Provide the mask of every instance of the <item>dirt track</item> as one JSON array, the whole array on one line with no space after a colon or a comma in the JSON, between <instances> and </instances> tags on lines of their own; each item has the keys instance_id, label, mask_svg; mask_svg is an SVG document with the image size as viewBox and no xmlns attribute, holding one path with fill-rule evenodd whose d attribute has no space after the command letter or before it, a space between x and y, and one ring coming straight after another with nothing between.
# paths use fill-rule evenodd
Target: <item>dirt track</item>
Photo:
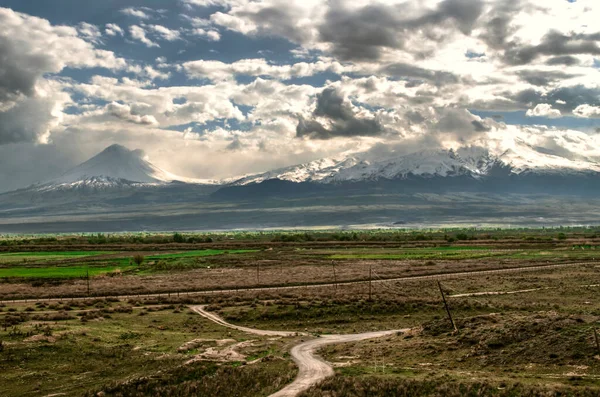
<instances>
[{"instance_id":1,"label":"dirt track","mask_svg":"<svg viewBox=\"0 0 600 397\"><path fill-rule=\"evenodd\" d=\"M292 357L299 369L296 379L290 384L281 390L271 395L270 397L293 397L330 376L335 375L332 367L314 353L321 347L332 344L352 342L381 337L395 334L399 332L405 332L409 329L393 330L372 332L357 334L335 335L323 335L318 338L303 342L293 347L290 352ZM190 306L191 310L212 321L222 326L253 334L267 336L289 336L306 335L306 334L290 331L281 331L261 330L230 324L218 316L205 310L203 306Z\"/></svg>"},{"instance_id":2,"label":"dirt track","mask_svg":"<svg viewBox=\"0 0 600 397\"><path fill-rule=\"evenodd\" d=\"M307 335L306 333L291 331L279 331L261 330L240 326L234 325L227 322L215 314L209 312L204 309L207 306L203 305L196 306L190 306L191 310L212 321L222 326L242 331L248 333L265 336L283 336L285 337L290 336Z\"/></svg>"},{"instance_id":3,"label":"dirt track","mask_svg":"<svg viewBox=\"0 0 600 397\"><path fill-rule=\"evenodd\" d=\"M297 395L314 385L329 377L334 375L333 368L319 357L315 355L315 352L322 347L327 345L341 343L353 342L386 336L408 331L407 328L402 330L395 330L381 331L357 334L335 335L322 335L319 339L315 339L307 341L295 346L291 350L291 355L299 368L298 374L294 382L290 384L278 392L271 395L270 397L292 397Z\"/></svg>"}]
</instances>

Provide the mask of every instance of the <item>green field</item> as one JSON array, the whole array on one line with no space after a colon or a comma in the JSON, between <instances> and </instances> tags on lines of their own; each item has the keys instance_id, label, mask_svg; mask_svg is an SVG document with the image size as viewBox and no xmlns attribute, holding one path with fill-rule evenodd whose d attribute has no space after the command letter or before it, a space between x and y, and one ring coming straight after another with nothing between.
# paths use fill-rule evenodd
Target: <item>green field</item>
<instances>
[{"instance_id":1,"label":"green field","mask_svg":"<svg viewBox=\"0 0 600 397\"><path fill-rule=\"evenodd\" d=\"M4 263L10 267L0 268L0 278L75 278L86 277L88 270L90 277L115 272L124 272L138 268L138 266L132 263L132 257L128 256L97 262L90 265L78 262L72 264L57 266L46 266L26 267L22 265L13 266L25 259L29 262L39 262L77 258L84 258L97 255L109 254L112 252L90 251L76 251L72 252L38 252L32 253L28 252L0 254L0 264ZM139 267L140 275L164 270L187 269L197 267L194 258L214 256L228 254L237 254L251 252L256 252L256 250L196 250L178 253L154 254L144 257L146 266ZM7 257L14 260L3 262Z\"/></svg>"},{"instance_id":2,"label":"green field","mask_svg":"<svg viewBox=\"0 0 600 397\"><path fill-rule=\"evenodd\" d=\"M335 254L330 256L330 259L361 259L384 260L428 260L430 259L451 260L474 259L492 257L499 257L513 255L520 251L511 252L491 250L489 248L475 247L436 247L434 248L420 248L396 250L387 250L383 252L380 250L366 250L363 252L355 252L347 254Z\"/></svg>"},{"instance_id":3,"label":"green field","mask_svg":"<svg viewBox=\"0 0 600 397\"><path fill-rule=\"evenodd\" d=\"M47 252L26 252L4 253L0 254L0 264L9 264L23 262L40 262L70 259L109 254L113 254L115 252L105 251L49 251Z\"/></svg>"},{"instance_id":4,"label":"green field","mask_svg":"<svg viewBox=\"0 0 600 397\"><path fill-rule=\"evenodd\" d=\"M151 255L146 258L152 260L170 259L174 259L194 257L199 257L220 255L227 254L235 254L253 252L257 252L257 250L223 250L210 249L206 250L198 250L182 252L178 253L162 254Z\"/></svg>"},{"instance_id":5,"label":"green field","mask_svg":"<svg viewBox=\"0 0 600 397\"><path fill-rule=\"evenodd\" d=\"M15 277L20 278L75 278L86 277L88 270L90 276L94 276L119 271L124 271L129 270L135 267L135 265L97 266L85 266L78 265L73 266L30 268L24 267L0 268L0 278L11 278Z\"/></svg>"}]
</instances>

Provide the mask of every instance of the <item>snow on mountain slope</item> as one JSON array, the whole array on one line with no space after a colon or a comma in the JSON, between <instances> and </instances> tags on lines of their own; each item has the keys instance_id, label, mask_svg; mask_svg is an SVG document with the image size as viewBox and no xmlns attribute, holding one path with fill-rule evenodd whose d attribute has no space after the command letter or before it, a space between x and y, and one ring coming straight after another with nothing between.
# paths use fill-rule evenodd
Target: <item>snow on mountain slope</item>
<instances>
[{"instance_id":1,"label":"snow on mountain slope","mask_svg":"<svg viewBox=\"0 0 600 397\"><path fill-rule=\"evenodd\" d=\"M359 162L358 158L351 157L346 159L340 160L332 158L321 159L306 163L278 169L258 174L250 175L240 178L235 178L225 181L233 185L245 185L253 183L258 183L272 179L277 179L295 182L320 181L332 177L342 169L353 166Z\"/></svg>"},{"instance_id":2,"label":"snow on mountain slope","mask_svg":"<svg viewBox=\"0 0 600 397\"><path fill-rule=\"evenodd\" d=\"M466 176L478 179L488 177L495 169L502 169L514 174L531 173L550 174L564 174L588 172L600 174L600 164L589 159L572 159L539 149L517 141L513 148L497 154L481 147L464 147L456 150L450 149L424 150L402 155L392 155L382 158L373 159L368 153L360 153L343 160L323 159L259 174L246 176L230 183L234 185L244 185L275 179L297 182L336 183L345 182L371 181L383 179L404 179L410 177L421 177L425 178Z\"/></svg>"},{"instance_id":3,"label":"snow on mountain slope","mask_svg":"<svg viewBox=\"0 0 600 397\"><path fill-rule=\"evenodd\" d=\"M600 172L600 163L587 158L571 158L559 155L559 154L545 149L533 147L525 142L517 141L515 147L507 150L499 155L498 159L504 163L511 166L513 173L518 174L535 172L547 174L549 173L560 174L581 173L592 172L596 173Z\"/></svg>"},{"instance_id":4,"label":"snow on mountain slope","mask_svg":"<svg viewBox=\"0 0 600 397\"><path fill-rule=\"evenodd\" d=\"M329 182L356 181L386 179L399 179L411 176L432 177L437 176L441 177L467 175L475 177L484 175L489 163L493 161L487 153L481 153L479 157L464 159L459 153L452 150L425 150L398 157L392 157L374 161L362 161L350 167L341 169L336 175L322 181Z\"/></svg>"},{"instance_id":5,"label":"snow on mountain slope","mask_svg":"<svg viewBox=\"0 0 600 397\"><path fill-rule=\"evenodd\" d=\"M39 185L37 189L43 191L62 189L103 188L120 187L143 184L161 184L173 182L179 182L199 184L215 184L214 181L192 179L178 176L163 170L144 159L143 154L140 150L130 150L123 146L114 144L89 160L68 171L60 177Z\"/></svg>"}]
</instances>

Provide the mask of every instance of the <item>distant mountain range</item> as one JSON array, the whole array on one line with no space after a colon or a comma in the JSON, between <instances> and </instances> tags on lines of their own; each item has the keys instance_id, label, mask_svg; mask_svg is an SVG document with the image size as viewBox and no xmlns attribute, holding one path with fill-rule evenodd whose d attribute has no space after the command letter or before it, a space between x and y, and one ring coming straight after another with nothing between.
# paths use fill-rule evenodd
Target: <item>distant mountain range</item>
<instances>
[{"instance_id":1,"label":"distant mountain range","mask_svg":"<svg viewBox=\"0 0 600 397\"><path fill-rule=\"evenodd\" d=\"M0 195L0 230L22 230L22 223L31 225L24 230L48 229L47 223L98 222L119 215L122 222L107 228L121 230L133 230L173 228L192 229L203 228L308 226L371 223L387 225L402 223L409 218L425 222L430 214L436 213L436 220L447 216L478 219L490 216L502 220L501 211L491 208L488 213L470 212L466 205L461 214L460 204L468 197L482 196L472 204L478 206L490 197L511 197L516 206L507 208L525 218L536 216L536 222L543 222L555 210L548 208L548 213L518 206L526 202L530 205L532 197L541 195L554 204L571 202L574 196L580 199L594 197L600 192L600 163L593 159L556 153L517 141L512 148L496 155L481 147L468 147L455 150L426 150L403 154L374 155L368 152L345 158L329 158L262 173L220 181L194 179L177 176L159 168L147 160L141 151L114 145L57 178L22 189ZM340 212L342 202L348 208L361 205L364 210L356 216ZM424 204L423 196L436 210L417 209L407 215L407 209ZM91 226L79 223L65 228L69 230L88 230ZM198 214L196 218L172 218L190 212ZM326 211L331 217L318 217L318 211ZM370 215L374 205L384 206ZM92 226L98 231L104 226ZM559 199L566 195L572 199Z\"/></svg>"},{"instance_id":2,"label":"distant mountain range","mask_svg":"<svg viewBox=\"0 0 600 397\"><path fill-rule=\"evenodd\" d=\"M261 173L219 181L195 179L178 176L161 169L145 159L142 151L129 149L116 143L89 160L68 171L59 177L33 186L25 190L34 189L40 191L91 188L95 189L130 186L162 186L171 183L218 186L243 186L275 180L297 183L339 184L385 181L399 181L420 178L426 179L468 177L474 180L481 180L522 175L567 176L600 176L600 163L590 159L572 159L538 148L533 148L521 142L519 150L508 150L497 156L480 147L468 147L455 150L426 150L400 155L389 155L382 158L374 158L365 153L342 159L328 158Z\"/></svg>"},{"instance_id":3,"label":"distant mountain range","mask_svg":"<svg viewBox=\"0 0 600 397\"><path fill-rule=\"evenodd\" d=\"M477 179L491 178L501 176L532 174L555 175L600 174L600 163L590 159L572 159L538 148L533 148L522 142L518 142L520 151L512 149L495 156L485 149L478 147L468 147L455 150L425 150L402 155L387 156L383 158L369 159L366 153L343 159L324 159L249 176L230 181L230 185L245 185L275 179L293 182L312 182L325 184L332 183L359 182L385 180L399 180L417 177L426 178L467 176Z\"/></svg>"}]
</instances>

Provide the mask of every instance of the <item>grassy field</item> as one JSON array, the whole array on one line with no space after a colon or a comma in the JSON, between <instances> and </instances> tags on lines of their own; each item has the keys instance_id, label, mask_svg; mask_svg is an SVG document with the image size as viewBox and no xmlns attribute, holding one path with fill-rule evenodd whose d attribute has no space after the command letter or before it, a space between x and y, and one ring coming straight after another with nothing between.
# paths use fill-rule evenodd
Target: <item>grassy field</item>
<instances>
[{"instance_id":1,"label":"grassy field","mask_svg":"<svg viewBox=\"0 0 600 397\"><path fill-rule=\"evenodd\" d=\"M99 266L76 266L36 267L32 268L26 267L0 268L0 278L56 278L60 279L77 278L86 278L89 273L90 277L112 273L116 275L122 272L135 268L133 265Z\"/></svg>"},{"instance_id":2,"label":"grassy field","mask_svg":"<svg viewBox=\"0 0 600 397\"><path fill-rule=\"evenodd\" d=\"M326 347L319 353L334 365L336 376L306 391L303 397L324 396L596 396L600 394L600 351L596 350L593 329L600 329L600 261L596 261L596 243L585 244L567 239L531 242L524 238L509 243L504 240L447 242L411 241L408 246L386 242L372 246L356 246L354 242L269 245L260 240L228 248L218 243L200 247L191 242L188 246L111 246L109 251L84 251L28 266L4 264L0 269L0 299L63 297L61 302L13 303L0 304L0 370L2 374L2 395L27 396L63 393L68 396L125 396L144 395L267 396L291 381L297 370L287 352L304 337L284 338L260 337L221 327L188 310L189 304L203 303L230 322L261 329L306 331L310 335L410 328L410 332L372 340ZM143 294L164 293L163 298L137 298L119 302L116 298L73 298L87 295L87 280L81 279L89 268L91 295ZM564 267L481 274L485 270L574 263ZM440 281L459 332L452 331L436 280ZM232 292L180 297L175 292L226 289ZM47 252L20 252L24 256L49 257L66 252L49 246ZM141 266L131 263L135 254L144 256ZM272 287L256 291L235 290L245 287ZM410 279L422 275L436 275L430 279ZM295 284L301 288L280 289Z\"/></svg>"},{"instance_id":3,"label":"grassy field","mask_svg":"<svg viewBox=\"0 0 600 397\"><path fill-rule=\"evenodd\" d=\"M182 269L190 268L196 263L195 258L207 257L228 254L237 254L256 251L252 250L212 250L198 250L174 253L154 254L143 256L148 265L142 267L133 263L133 258L124 254L120 257L112 257L103 260L101 256L116 253L99 251L83 252L48 252L0 254L0 264L3 258L20 258L13 261L7 260L4 267L0 267L0 278L23 278L27 279L46 278L57 279L86 278L88 274L92 277L109 274L114 276L126 272L135 270L138 274L149 274L156 271L173 270L178 267ZM92 262L86 260L95 256L100 257ZM52 266L43 264L51 262L58 264ZM37 262L36 266L31 266L30 262ZM80 257L82 261L72 261Z\"/></svg>"},{"instance_id":4,"label":"grassy field","mask_svg":"<svg viewBox=\"0 0 600 397\"><path fill-rule=\"evenodd\" d=\"M49 251L47 252L22 252L0 253L0 265L9 264L35 262L56 261L68 259L81 258L100 255L112 254L114 252L104 251L61 251L55 252Z\"/></svg>"},{"instance_id":5,"label":"grassy field","mask_svg":"<svg viewBox=\"0 0 600 397\"><path fill-rule=\"evenodd\" d=\"M195 391L200 395L243 395L245 389L263 395L276 390L278 385L290 381L297 370L284 359L284 344L259 337L249 339L247 335L233 331L224 334L220 327L189 312L185 306L152 302L150 306L136 302L117 303L100 300L90 300L62 305L42 305L19 309L15 312L5 313L0 319L13 324L0 333L4 348L0 355L0 369L2 373L2 389L0 394L4 396L26 396L64 393L70 395L95 394L103 389L108 395L144 390L150 395L163 395L171 383ZM254 365L242 366L248 357L258 361ZM208 347L212 354L201 355ZM124 380L137 380L125 386ZM265 378L258 384L251 380ZM227 351L233 351L234 355L228 356Z\"/></svg>"},{"instance_id":6,"label":"grassy field","mask_svg":"<svg viewBox=\"0 0 600 397\"><path fill-rule=\"evenodd\" d=\"M166 254L161 254L151 255L146 259L152 260L189 258L190 257L199 257L220 255L227 254L236 254L252 252L256 252L256 250L223 250L208 249L204 250L196 250L176 253Z\"/></svg>"}]
</instances>

